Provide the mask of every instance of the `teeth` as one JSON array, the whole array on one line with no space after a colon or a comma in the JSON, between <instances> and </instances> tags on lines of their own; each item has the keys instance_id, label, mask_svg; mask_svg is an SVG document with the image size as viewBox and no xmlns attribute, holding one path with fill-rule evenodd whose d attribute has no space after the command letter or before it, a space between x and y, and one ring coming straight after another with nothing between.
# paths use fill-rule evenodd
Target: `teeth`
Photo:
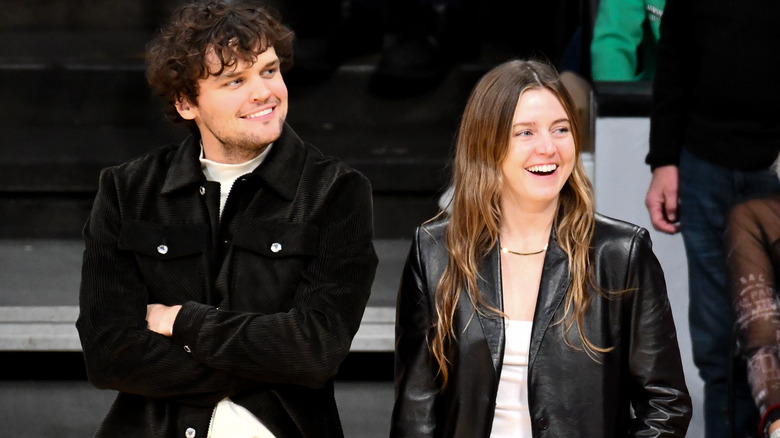
<instances>
[{"instance_id":1,"label":"teeth","mask_svg":"<svg viewBox=\"0 0 780 438\"><path fill-rule=\"evenodd\" d=\"M537 165L527 168L528 171L535 173L548 173L552 172L557 169L557 165L555 164L546 164L542 165Z\"/></svg>"},{"instance_id":2,"label":"teeth","mask_svg":"<svg viewBox=\"0 0 780 438\"><path fill-rule=\"evenodd\" d=\"M273 109L271 108L267 108L269 109L266 109L257 113L251 114L247 116L245 116L245 118L250 119L263 116L271 113Z\"/></svg>"}]
</instances>

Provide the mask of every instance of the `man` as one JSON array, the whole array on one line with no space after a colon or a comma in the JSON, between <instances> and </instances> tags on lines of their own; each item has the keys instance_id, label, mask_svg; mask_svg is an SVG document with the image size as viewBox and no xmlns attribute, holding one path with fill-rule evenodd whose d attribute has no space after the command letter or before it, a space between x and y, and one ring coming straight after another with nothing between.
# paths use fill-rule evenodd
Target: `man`
<instances>
[{"instance_id":1,"label":"man","mask_svg":"<svg viewBox=\"0 0 780 438\"><path fill-rule=\"evenodd\" d=\"M780 4L772 0L745 2L734 0L667 0L661 24L651 118L650 151L646 159L654 173L645 201L656 230L672 234L681 230L686 249L689 277L689 319L694 361L704 382L705 434L707 438L751 436L757 434L758 414L746 383L744 370L731 374L730 353L735 318L730 295L726 288L723 244L725 219L729 209L740 198L780 188L780 184L769 169L780 149L780 89L774 85L780 66L780 33L776 30ZM732 413L727 410L730 398L733 403ZM728 383L731 377L734 384L730 391Z\"/></svg>"},{"instance_id":2,"label":"man","mask_svg":"<svg viewBox=\"0 0 780 438\"><path fill-rule=\"evenodd\" d=\"M98 431L97 437L337 437L343 435L334 399L333 378L358 329L374 277L377 261L372 242L371 188L364 176L302 141L285 122L289 97L280 71L291 62L293 34L272 14L255 3L215 0L184 5L148 48L148 76L151 87L167 101L175 115L193 126L193 134L179 145L170 146L101 172L99 191L84 230L85 243L78 326L90 382L98 387L118 390L118 396Z\"/></svg>"}]
</instances>

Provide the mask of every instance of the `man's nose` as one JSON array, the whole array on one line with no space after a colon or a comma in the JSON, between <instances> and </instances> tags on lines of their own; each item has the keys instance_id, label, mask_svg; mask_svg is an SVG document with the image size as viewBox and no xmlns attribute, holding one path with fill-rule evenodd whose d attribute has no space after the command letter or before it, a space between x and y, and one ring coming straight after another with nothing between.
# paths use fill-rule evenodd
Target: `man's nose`
<instances>
[{"instance_id":1,"label":"man's nose","mask_svg":"<svg viewBox=\"0 0 780 438\"><path fill-rule=\"evenodd\" d=\"M270 89L262 78L257 78L251 82L251 92L250 99L253 101L266 101L270 94Z\"/></svg>"}]
</instances>

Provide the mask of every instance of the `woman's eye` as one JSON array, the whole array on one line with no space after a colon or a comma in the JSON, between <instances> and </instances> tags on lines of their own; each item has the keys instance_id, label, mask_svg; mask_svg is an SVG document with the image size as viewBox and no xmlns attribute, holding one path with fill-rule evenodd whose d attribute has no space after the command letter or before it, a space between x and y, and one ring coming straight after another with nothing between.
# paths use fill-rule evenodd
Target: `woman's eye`
<instances>
[{"instance_id":1,"label":"woman's eye","mask_svg":"<svg viewBox=\"0 0 780 438\"><path fill-rule=\"evenodd\" d=\"M519 131L514 135L517 136L529 136L531 135L531 131L529 130L522 130L524 131Z\"/></svg>"}]
</instances>

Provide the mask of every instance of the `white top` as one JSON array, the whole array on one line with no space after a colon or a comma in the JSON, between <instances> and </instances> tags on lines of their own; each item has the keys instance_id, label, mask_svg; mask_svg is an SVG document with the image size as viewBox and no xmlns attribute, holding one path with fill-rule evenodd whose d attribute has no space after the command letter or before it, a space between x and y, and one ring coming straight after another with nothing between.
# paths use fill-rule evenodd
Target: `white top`
<instances>
[{"instance_id":1,"label":"white top","mask_svg":"<svg viewBox=\"0 0 780 438\"><path fill-rule=\"evenodd\" d=\"M242 406L232 402L229 398L225 398L218 403L214 410L207 438L276 438L252 413Z\"/></svg>"},{"instance_id":2,"label":"white top","mask_svg":"<svg viewBox=\"0 0 780 438\"><path fill-rule=\"evenodd\" d=\"M243 407L233 402L229 398L225 398L216 405L212 415L207 438L274 438L273 434L249 411ZM216 162L205 158L201 146L200 163L207 180L220 183L220 218L233 184L241 176L251 172L259 166L267 155L271 145L255 158L247 162L238 164L228 164Z\"/></svg>"},{"instance_id":3,"label":"white top","mask_svg":"<svg viewBox=\"0 0 780 438\"><path fill-rule=\"evenodd\" d=\"M244 163L236 164L230 164L215 162L204 157L202 146L201 147L200 161L202 170L207 180L220 183L220 218L233 184L241 176L250 173L260 165L267 155L271 148L272 144L256 157L251 160Z\"/></svg>"},{"instance_id":4,"label":"white top","mask_svg":"<svg viewBox=\"0 0 780 438\"><path fill-rule=\"evenodd\" d=\"M532 322L505 319L505 347L502 367L496 400L496 405L491 437L531 438L532 432L530 413L528 403L528 365Z\"/></svg>"}]
</instances>

